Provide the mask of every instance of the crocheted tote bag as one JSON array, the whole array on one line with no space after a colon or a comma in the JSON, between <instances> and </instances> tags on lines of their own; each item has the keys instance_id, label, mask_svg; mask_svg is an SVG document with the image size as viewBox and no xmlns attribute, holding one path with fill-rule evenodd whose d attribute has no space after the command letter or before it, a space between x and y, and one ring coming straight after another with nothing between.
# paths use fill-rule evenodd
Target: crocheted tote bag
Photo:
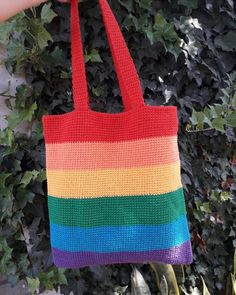
<instances>
[{"instance_id":1,"label":"crocheted tote bag","mask_svg":"<svg viewBox=\"0 0 236 295\"><path fill-rule=\"evenodd\" d=\"M51 247L54 264L59 267L68 268L79 268L96 264L139 263L155 262L171 264L192 264L192 250L180 170L180 162L177 137L178 127L177 106L145 106L140 82L132 59L118 24L106 0L99 0L102 15L122 96L124 111L119 113L102 113L90 109L81 37L78 7L78 0L71 0L71 29L72 75L74 110L67 113L55 115L44 115L42 119L45 143L47 184Z\"/></svg>"}]
</instances>

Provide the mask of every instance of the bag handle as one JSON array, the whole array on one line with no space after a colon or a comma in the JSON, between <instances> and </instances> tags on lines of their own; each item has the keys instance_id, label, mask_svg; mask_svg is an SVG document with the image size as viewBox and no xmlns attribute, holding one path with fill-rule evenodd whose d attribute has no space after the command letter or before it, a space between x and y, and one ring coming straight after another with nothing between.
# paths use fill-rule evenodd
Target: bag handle
<instances>
[{"instance_id":1,"label":"bag handle","mask_svg":"<svg viewBox=\"0 0 236 295\"><path fill-rule=\"evenodd\" d=\"M99 0L104 24L113 59L114 65L116 71L121 92L122 100L124 107L124 111L144 105L144 101L142 93L142 90L137 72L131 56L128 49L124 38L117 22L106 0ZM72 65L72 77L73 95L75 108L89 110L89 99L83 51L78 8L78 0L71 0L71 43Z\"/></svg>"}]
</instances>

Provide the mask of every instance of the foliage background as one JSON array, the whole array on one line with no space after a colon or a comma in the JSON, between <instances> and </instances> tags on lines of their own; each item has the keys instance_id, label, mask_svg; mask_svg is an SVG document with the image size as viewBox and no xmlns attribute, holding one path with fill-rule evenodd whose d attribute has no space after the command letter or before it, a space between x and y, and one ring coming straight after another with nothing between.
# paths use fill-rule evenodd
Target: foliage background
<instances>
[{"instance_id":1,"label":"foliage background","mask_svg":"<svg viewBox=\"0 0 236 295\"><path fill-rule=\"evenodd\" d=\"M182 167L182 178L185 194L194 255L194 264L185 267L186 275L184 285L189 294L202 294L201 275L204 279L211 294L226 294L230 276L233 268L233 255L236 244L235 176L236 168L235 136L236 118L236 96L235 92L236 78L235 66L236 34L236 8L233 0L171 0L167 1L151 0L109 1L121 28L140 76L146 103L152 105L174 105L178 106L179 124L179 145ZM60 286L65 295L73 290L74 294L125 294L125 285L130 291L130 281L131 265L111 265L90 267L79 270L56 269L53 265L50 251L45 166L45 150L41 120L43 114L57 114L71 111L73 107L71 88L70 36L69 29L69 6L49 2L44 5L17 15L8 22L0 25L0 41L7 45L8 58L4 61L9 73L25 72L27 83L19 86L15 97L9 97L5 92L6 104L13 112L7 117L8 127L0 132L0 219L0 272L7 274L9 280L14 286L20 278L26 278L32 292ZM123 110L122 102L97 1L91 0L80 4L81 26L83 36L86 66L92 109L101 112L119 112ZM148 265L138 265L153 294L158 294L152 271ZM27 121L29 132L24 134L14 131L21 123Z\"/></svg>"}]
</instances>

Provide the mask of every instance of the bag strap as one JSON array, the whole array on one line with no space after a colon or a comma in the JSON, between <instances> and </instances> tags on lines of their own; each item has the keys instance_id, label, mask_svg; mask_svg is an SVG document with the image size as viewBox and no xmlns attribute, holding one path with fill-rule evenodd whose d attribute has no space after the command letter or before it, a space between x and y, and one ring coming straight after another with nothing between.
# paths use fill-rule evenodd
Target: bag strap
<instances>
[{"instance_id":1,"label":"bag strap","mask_svg":"<svg viewBox=\"0 0 236 295\"><path fill-rule=\"evenodd\" d=\"M114 65L117 75L125 111L144 105L144 101L142 93L142 89L140 83L139 78L137 74L136 69L119 26L106 0L99 0L102 13L102 17L104 24L113 59ZM76 109L90 109L86 75L80 27L80 22L78 8L78 0L71 0L71 43L72 65L72 80L74 104Z\"/></svg>"}]
</instances>

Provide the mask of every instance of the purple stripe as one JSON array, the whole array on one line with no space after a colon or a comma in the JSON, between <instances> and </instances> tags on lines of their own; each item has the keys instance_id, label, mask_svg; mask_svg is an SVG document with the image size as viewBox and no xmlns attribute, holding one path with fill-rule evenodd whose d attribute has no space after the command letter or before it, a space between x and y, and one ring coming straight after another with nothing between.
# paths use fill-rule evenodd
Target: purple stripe
<instances>
[{"instance_id":1,"label":"purple stripe","mask_svg":"<svg viewBox=\"0 0 236 295\"><path fill-rule=\"evenodd\" d=\"M68 268L79 268L88 266L93 265L116 264L121 263L135 263L156 262L168 264L191 264L193 260L192 253L192 249L190 240L178 246L172 248L160 250L154 250L138 252L117 252L107 253L85 252L73 252L63 251L52 247L52 252L54 263L57 267Z\"/></svg>"}]
</instances>

